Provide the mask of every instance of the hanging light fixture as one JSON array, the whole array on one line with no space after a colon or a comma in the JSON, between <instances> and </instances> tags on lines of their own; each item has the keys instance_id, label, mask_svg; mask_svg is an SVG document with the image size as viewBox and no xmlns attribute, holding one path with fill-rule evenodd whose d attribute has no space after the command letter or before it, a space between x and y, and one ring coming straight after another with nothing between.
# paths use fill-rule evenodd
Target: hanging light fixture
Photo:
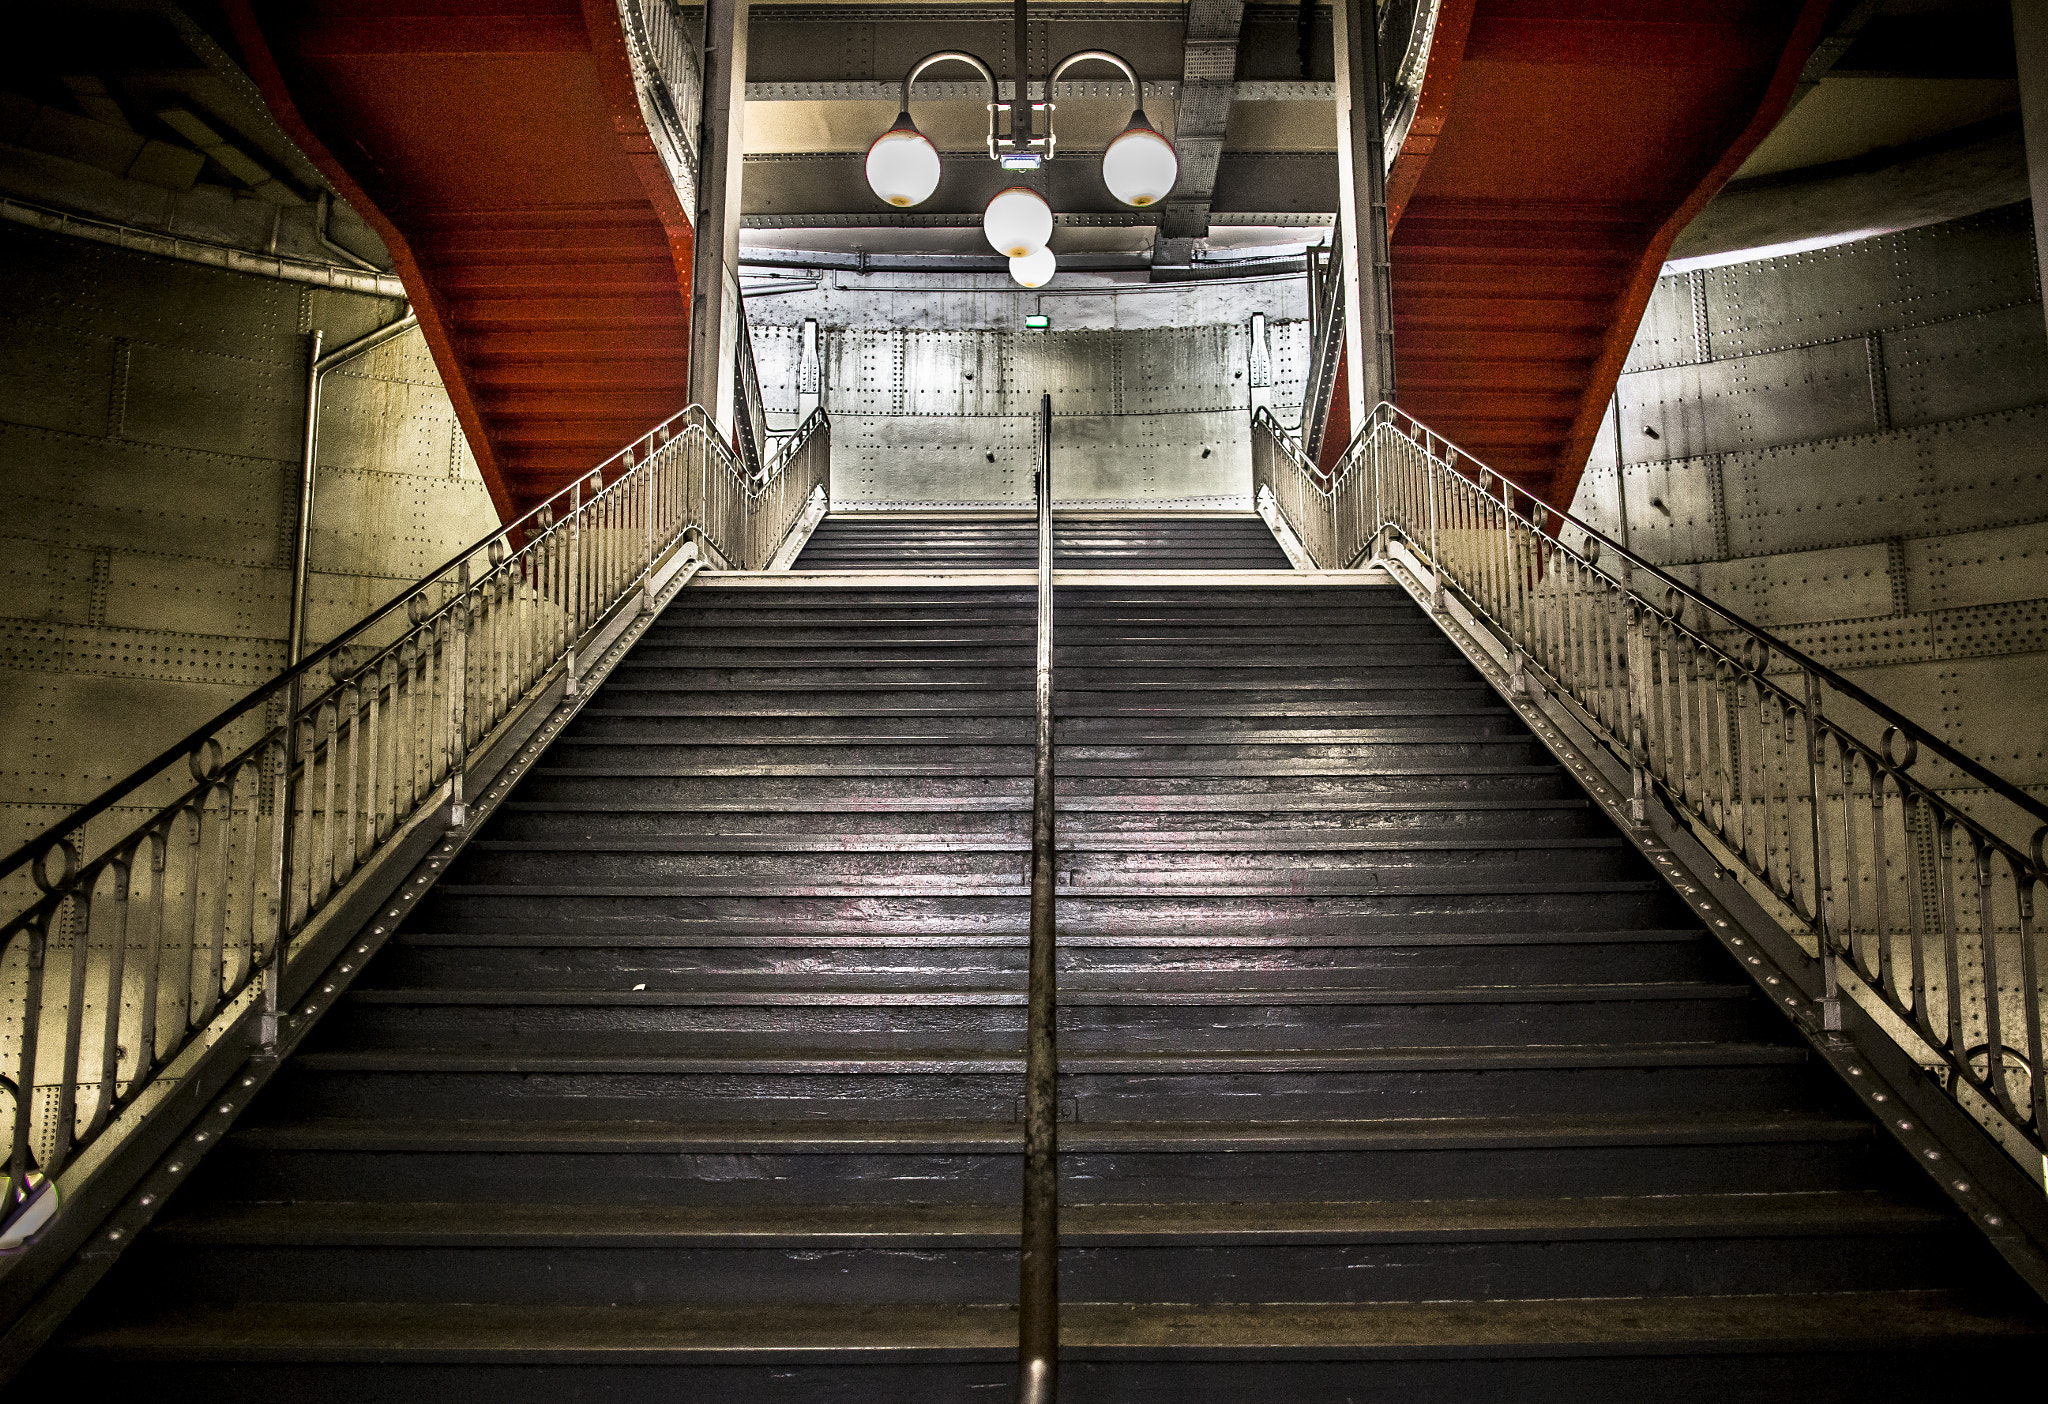
<instances>
[{"instance_id":1,"label":"hanging light fixture","mask_svg":"<svg viewBox=\"0 0 2048 1404\"><path fill-rule=\"evenodd\" d=\"M1127 128L1111 142L1104 154L1102 168L1104 182L1114 196L1124 203L1139 208L1157 203L1170 192L1178 176L1177 154L1171 143L1152 126L1141 109L1134 112Z\"/></svg>"},{"instance_id":2,"label":"hanging light fixture","mask_svg":"<svg viewBox=\"0 0 2048 1404\"><path fill-rule=\"evenodd\" d=\"M1050 248L1042 248L1035 252L1024 256L1011 257L1009 261L1009 272L1012 279L1025 288L1038 288L1049 282L1057 268L1057 257Z\"/></svg>"},{"instance_id":3,"label":"hanging light fixture","mask_svg":"<svg viewBox=\"0 0 2048 1404\"><path fill-rule=\"evenodd\" d=\"M877 195L892 206L909 207L922 203L933 192L940 175L940 159L936 148L915 126L907 111L900 112L895 125L872 142L867 154L865 167L868 183Z\"/></svg>"},{"instance_id":4,"label":"hanging light fixture","mask_svg":"<svg viewBox=\"0 0 2048 1404\"><path fill-rule=\"evenodd\" d=\"M1056 153L1052 88L1070 67L1090 60L1113 64L1133 87L1137 102L1127 128L1111 141L1103 156L1102 179L1119 201L1138 209L1157 204L1169 194L1178 176L1178 157L1171 143L1151 124L1143 109L1143 84L1127 61L1109 50L1092 49L1073 52L1052 67L1045 81L1045 101L1031 101L1022 69L1014 78L1014 101L1003 102L994 72L979 57L964 51L938 51L919 60L903 77L897 121L870 145L866 165L867 182L879 198L900 209L921 204L937 186L941 167L937 149L916 127L910 115L911 82L930 66L950 60L974 67L989 86L987 155L1006 170L1037 170ZM1056 220L1043 194L1020 185L1005 188L991 200L983 215L983 230L993 248L1011 259L1011 275L1026 286L1040 286L1058 264L1047 246ZM1018 0L1019 54L1026 51L1025 5ZM1045 113L1045 131L1038 133L1034 116ZM1003 117L1008 117L1008 134L1000 130Z\"/></svg>"},{"instance_id":5,"label":"hanging light fixture","mask_svg":"<svg viewBox=\"0 0 2048 1404\"><path fill-rule=\"evenodd\" d=\"M991 201L983 214L984 235L999 254L1014 259L1026 257L1045 249L1053 231L1054 223L1053 211L1043 197L1029 187L1013 186L1000 191Z\"/></svg>"}]
</instances>

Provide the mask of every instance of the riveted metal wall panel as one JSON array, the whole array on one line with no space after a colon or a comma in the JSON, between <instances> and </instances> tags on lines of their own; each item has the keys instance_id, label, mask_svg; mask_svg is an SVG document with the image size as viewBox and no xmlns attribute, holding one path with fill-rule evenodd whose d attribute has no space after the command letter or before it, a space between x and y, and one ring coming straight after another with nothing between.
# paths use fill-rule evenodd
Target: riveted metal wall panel
<instances>
[{"instance_id":1,"label":"riveted metal wall panel","mask_svg":"<svg viewBox=\"0 0 2048 1404\"><path fill-rule=\"evenodd\" d=\"M1004 392L1002 337L991 331L922 331L902 332L902 412L909 415L978 416L1018 412Z\"/></svg>"},{"instance_id":2,"label":"riveted metal wall panel","mask_svg":"<svg viewBox=\"0 0 2048 1404\"><path fill-rule=\"evenodd\" d=\"M1629 506L1628 545L1639 554L1660 564L1711 559L1722 553L1716 549L1723 527L1719 520L1721 506L1717 475L1699 470L1700 464L1688 462L1632 465L1625 471ZM1602 532L1618 540L1623 536L1612 464L1587 469L1588 478L1598 475L1603 481L1580 489L1579 514Z\"/></svg>"},{"instance_id":3,"label":"riveted metal wall panel","mask_svg":"<svg viewBox=\"0 0 2048 1404\"><path fill-rule=\"evenodd\" d=\"M1036 468L1036 416L961 418L835 414L834 418L831 498L835 506L851 509L950 503L980 506L1025 506L1032 502L1032 481Z\"/></svg>"},{"instance_id":4,"label":"riveted metal wall panel","mask_svg":"<svg viewBox=\"0 0 2048 1404\"><path fill-rule=\"evenodd\" d=\"M781 417L794 417L798 412L797 394L798 364L801 347L800 328L795 326L752 324L755 310L750 306L749 314L754 356L765 406L777 431L782 433L786 427Z\"/></svg>"},{"instance_id":5,"label":"riveted metal wall panel","mask_svg":"<svg viewBox=\"0 0 2048 1404\"><path fill-rule=\"evenodd\" d=\"M1274 411L1283 424L1297 423L1304 398L1311 351L1308 323L1304 320L1268 321L1274 381L1272 390Z\"/></svg>"},{"instance_id":6,"label":"riveted metal wall panel","mask_svg":"<svg viewBox=\"0 0 2048 1404\"><path fill-rule=\"evenodd\" d=\"M2016 205L1969 218L1810 252L1738 264L1705 272L1711 353L1716 359L1864 334L1868 331L1944 319L2017 302L2038 301L2040 295L2031 266L2031 221L2027 205Z\"/></svg>"},{"instance_id":7,"label":"riveted metal wall panel","mask_svg":"<svg viewBox=\"0 0 2048 1404\"><path fill-rule=\"evenodd\" d=\"M58 434L0 423L0 461L19 513L14 526L52 542L92 546L105 542L147 541L156 549L209 561L273 561L279 548L286 500L277 462L158 448L152 445Z\"/></svg>"},{"instance_id":8,"label":"riveted metal wall panel","mask_svg":"<svg viewBox=\"0 0 2048 1404\"><path fill-rule=\"evenodd\" d=\"M1122 334L1119 414L1131 415L1249 409L1247 329L1240 322L1217 325Z\"/></svg>"},{"instance_id":9,"label":"riveted metal wall panel","mask_svg":"<svg viewBox=\"0 0 2048 1404\"><path fill-rule=\"evenodd\" d=\"M1014 336L1005 364L1005 405L1012 414L1035 414L1041 394L1051 393L1054 415L1110 415L1118 412L1123 336L1113 332L1044 332Z\"/></svg>"},{"instance_id":10,"label":"riveted metal wall panel","mask_svg":"<svg viewBox=\"0 0 2048 1404\"><path fill-rule=\"evenodd\" d=\"M1703 592L1724 602L1754 623L1766 626L1887 615L1893 610L1886 546L1874 544L1698 564L1685 568Z\"/></svg>"},{"instance_id":11,"label":"riveted metal wall panel","mask_svg":"<svg viewBox=\"0 0 2048 1404\"><path fill-rule=\"evenodd\" d=\"M1248 510L1252 504L1249 421L1241 411L1214 411L1172 414L1056 417L1053 424L1054 484L1056 502L1128 506L1155 504Z\"/></svg>"},{"instance_id":12,"label":"riveted metal wall panel","mask_svg":"<svg viewBox=\"0 0 2048 1404\"><path fill-rule=\"evenodd\" d=\"M1740 359L1646 371L1621 380L1621 451L1627 462L1660 461L1867 432L1875 428L1868 351L1861 339L1747 356Z\"/></svg>"},{"instance_id":13,"label":"riveted metal wall panel","mask_svg":"<svg viewBox=\"0 0 2048 1404\"><path fill-rule=\"evenodd\" d=\"M188 558L122 551L112 552L102 622L110 627L253 638L275 637L279 615L278 599L290 597L290 572L287 568L246 566L194 571Z\"/></svg>"},{"instance_id":14,"label":"riveted metal wall panel","mask_svg":"<svg viewBox=\"0 0 2048 1404\"><path fill-rule=\"evenodd\" d=\"M126 345L103 338L82 336L61 328L23 322L12 325L9 335L0 341L0 420L70 433L99 436L109 432L109 414L114 402L114 379L117 360L126 360Z\"/></svg>"},{"instance_id":15,"label":"riveted metal wall panel","mask_svg":"<svg viewBox=\"0 0 2048 1404\"><path fill-rule=\"evenodd\" d=\"M124 436L166 446L249 457L296 460L304 429L304 370L220 353L137 342L133 347L123 419Z\"/></svg>"},{"instance_id":16,"label":"riveted metal wall panel","mask_svg":"<svg viewBox=\"0 0 2048 1404\"><path fill-rule=\"evenodd\" d=\"M1881 338L1890 421L1897 428L2039 403L2048 393L2048 333L2038 301L1980 311L1974 315L1885 332Z\"/></svg>"},{"instance_id":17,"label":"riveted metal wall panel","mask_svg":"<svg viewBox=\"0 0 2048 1404\"><path fill-rule=\"evenodd\" d=\"M1624 367L1624 373L1695 363L1705 359L1699 333L1704 307L1696 301L1698 280L1690 277L1659 278Z\"/></svg>"},{"instance_id":18,"label":"riveted metal wall panel","mask_svg":"<svg viewBox=\"0 0 2048 1404\"><path fill-rule=\"evenodd\" d=\"M1965 530L2048 516L2048 405L1975 417L1884 435L1869 435L1729 456L1725 470L1731 550L1743 554L1801 549L1833 542Z\"/></svg>"},{"instance_id":19,"label":"riveted metal wall panel","mask_svg":"<svg viewBox=\"0 0 2048 1404\"><path fill-rule=\"evenodd\" d=\"M2048 786L2042 695L2048 688L2048 357L2027 210L2018 207L1881 239L1662 280L1617 397L1633 544L1888 702L2023 784ZM1618 534L1611 426L1593 453L1574 510ZM1683 339L1676 318L1686 283L1705 287L1704 366L1655 368ZM1720 540L1678 522L1719 501ZM1970 791L1958 777L1929 776L1968 808ZM1667 522L1648 505L1653 497L1686 506ZM1870 717L1837 715L1838 722L1869 730Z\"/></svg>"},{"instance_id":20,"label":"riveted metal wall panel","mask_svg":"<svg viewBox=\"0 0 2048 1404\"><path fill-rule=\"evenodd\" d=\"M836 329L827 336L821 355L825 370L825 400L830 414L867 415L901 413L900 392L901 343L898 333L889 329Z\"/></svg>"},{"instance_id":21,"label":"riveted metal wall panel","mask_svg":"<svg viewBox=\"0 0 2048 1404\"><path fill-rule=\"evenodd\" d=\"M2048 520L2014 526L1908 541L1903 544L1909 579L1912 583L1911 607L1922 609L1966 607L2012 600L2016 594L2048 582Z\"/></svg>"},{"instance_id":22,"label":"riveted metal wall panel","mask_svg":"<svg viewBox=\"0 0 2048 1404\"><path fill-rule=\"evenodd\" d=\"M322 485L335 472L362 472L444 479L448 476L450 435L458 430L452 406L442 388L335 371L329 374L323 386L319 448Z\"/></svg>"}]
</instances>

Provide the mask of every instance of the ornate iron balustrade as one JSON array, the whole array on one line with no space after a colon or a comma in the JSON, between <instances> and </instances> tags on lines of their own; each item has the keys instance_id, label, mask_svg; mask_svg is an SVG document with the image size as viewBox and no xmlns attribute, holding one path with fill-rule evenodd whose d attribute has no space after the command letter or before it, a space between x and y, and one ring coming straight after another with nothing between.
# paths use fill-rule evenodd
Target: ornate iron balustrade
<instances>
[{"instance_id":1,"label":"ornate iron balustrade","mask_svg":"<svg viewBox=\"0 0 2048 1404\"><path fill-rule=\"evenodd\" d=\"M827 478L830 423L815 412L762 480L751 484L705 412L695 406L652 431L561 492L460 555L1 862L9 915L0 930L0 1084L9 1099L8 1182L0 1223L19 1215L118 1122L130 1126L188 1051L261 1008L261 1045L274 1041L285 970L297 971L309 927L396 843L439 812L461 827L469 763L558 683L575 689L579 655L652 606L657 569L667 574L694 532L708 557L743 568L764 565Z\"/></svg>"},{"instance_id":2,"label":"ornate iron balustrade","mask_svg":"<svg viewBox=\"0 0 2048 1404\"><path fill-rule=\"evenodd\" d=\"M1946 1090L2012 1149L2043 1150L2048 1124L2048 1078L2042 1075L2048 963L2035 922L2035 899L2043 878L2048 806L1839 676L1560 510L1535 498L1393 407L1382 403L1330 475L1319 474L1263 411L1253 422L1253 475L1261 506L1280 515L1318 566L1334 570L1405 552L1441 602L1448 591L1504 645L1515 686L1536 685L1560 701L1633 775L1632 816L1642 822L1655 795L1781 911L1781 920L1823 969L1822 1017L1836 1027L1844 989L1920 1064L1941 1070Z\"/></svg>"}]
</instances>

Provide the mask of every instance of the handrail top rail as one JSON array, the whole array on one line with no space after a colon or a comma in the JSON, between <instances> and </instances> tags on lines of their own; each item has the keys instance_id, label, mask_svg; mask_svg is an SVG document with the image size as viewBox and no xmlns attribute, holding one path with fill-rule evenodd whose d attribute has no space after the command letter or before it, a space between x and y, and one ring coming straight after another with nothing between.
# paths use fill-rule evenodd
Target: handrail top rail
<instances>
[{"instance_id":1,"label":"handrail top rail","mask_svg":"<svg viewBox=\"0 0 2048 1404\"><path fill-rule=\"evenodd\" d=\"M34 863L74 830L116 806L121 799L212 740L223 729L354 644L363 633L407 606L425 583L441 577L500 540L507 540L517 531L530 529L544 513L551 518L540 526L543 532L556 530L561 523L552 517L557 504L595 481L608 488L607 471L632 454L637 462L640 446L663 435L673 436L677 426L704 428L710 440L729 452L704 406L693 404L657 425L509 523L505 523L422 576L332 640L246 694L168 748L0 859L0 880L9 877ZM91 860L79 854L81 864ZM435 614L452 607L452 601Z\"/></svg>"},{"instance_id":2,"label":"handrail top rail","mask_svg":"<svg viewBox=\"0 0 2048 1404\"><path fill-rule=\"evenodd\" d=\"M1451 452L1444 465L1485 490L1490 477L1600 544L1601 553L1611 550L1634 569L1645 571L1672 592L1698 605L1799 667L1823 679L1831 689L1875 714L1877 718L2030 816L2048 826L2048 802L2031 795L1947 743L1810 656L1642 558L1576 516L1552 504L1481 461L1426 424L1384 400L1377 405L1345 451L1338 470L1329 475L1329 486L1317 485L1325 493L1348 472L1359 446L1383 423L1411 426ZM1253 417L1268 420L1276 437L1300 467L1317 472L1287 438L1278 420L1262 406ZM1538 533L1568 550L1559 534L1518 513L1509 499L1503 507ZM1485 476L1476 478L1461 471L1461 458ZM1629 593L1646 608L1657 610L1638 590Z\"/></svg>"}]
</instances>

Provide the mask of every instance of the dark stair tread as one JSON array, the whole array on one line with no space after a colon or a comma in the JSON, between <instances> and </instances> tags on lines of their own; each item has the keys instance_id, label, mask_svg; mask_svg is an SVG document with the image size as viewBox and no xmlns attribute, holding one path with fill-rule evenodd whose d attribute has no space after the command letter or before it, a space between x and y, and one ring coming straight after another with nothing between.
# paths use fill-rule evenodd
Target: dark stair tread
<instances>
[{"instance_id":1,"label":"dark stair tread","mask_svg":"<svg viewBox=\"0 0 2048 1404\"><path fill-rule=\"evenodd\" d=\"M425 947L562 947L626 949L877 947L882 948L1026 948L1026 931L892 932L879 925L855 930L786 931L708 928L664 933L659 931L459 932L421 930L401 932L397 940ZM1057 942L1063 949L1195 949L1205 951L1311 949L1363 949L1514 945L1613 944L1645 942L1690 943L1705 935L1696 927L1647 927L1609 930L1504 930L1483 932L1404 932L1397 929L1323 933L1245 931L1226 938L1216 934L1062 932Z\"/></svg>"},{"instance_id":2,"label":"dark stair tread","mask_svg":"<svg viewBox=\"0 0 2048 1404\"><path fill-rule=\"evenodd\" d=\"M1353 1005L1516 1004L1749 999L1755 992L1747 983L1686 982L1390 988L1318 985L1173 990L1091 986L1066 979L1060 985L1061 1006L1079 1007ZM526 989L417 987L356 989L347 998L356 1003L409 1006L775 1007L1013 1007L1025 1003L1022 973L1009 988L953 988L801 987L788 984L752 989L600 989L577 986Z\"/></svg>"},{"instance_id":3,"label":"dark stair tread","mask_svg":"<svg viewBox=\"0 0 2048 1404\"><path fill-rule=\"evenodd\" d=\"M1061 855L1094 852L1144 853L1255 852L1280 856L1292 851L1389 853L1537 851L1560 854L1622 851L1629 846L1619 836L1543 837L1374 837L1368 832L1330 829L1259 829L1245 830L1120 831L1064 837L1055 847ZM830 832L828 819L823 832L678 834L647 838L594 836L535 839L479 839L468 846L470 852L666 854L816 852L882 853L941 852L1022 852L1031 848L1027 835L957 834L942 832Z\"/></svg>"},{"instance_id":4,"label":"dark stair tread","mask_svg":"<svg viewBox=\"0 0 2048 1404\"><path fill-rule=\"evenodd\" d=\"M882 1121L731 1122L634 1120L419 1120L332 1117L258 1123L231 1131L228 1144L264 1152L353 1151L451 1153L696 1154L841 1154L851 1152L980 1154L1013 1157L1022 1151L1022 1125L1013 1122L897 1119ZM1876 1133L1868 1121L1821 1111L1764 1112L1396 1118L1361 1120L1076 1122L1060 1126L1062 1153L1242 1151L1305 1153L1357 1151L1650 1146L1870 1142Z\"/></svg>"},{"instance_id":5,"label":"dark stair tread","mask_svg":"<svg viewBox=\"0 0 2048 1404\"><path fill-rule=\"evenodd\" d=\"M299 1054L295 1061L305 1068L330 1072L556 1074L956 1076L966 1074L1022 1075L1024 1055L971 1051L886 1054L866 1049L821 1050L807 1053L709 1052L700 1047L705 1036L635 1033L602 1040L589 1034L548 1039L549 1046L377 1047L324 1050ZM1808 1054L1797 1045L1720 1040L1685 1043L1520 1045L1232 1052L1067 1053L1062 1059L1063 1074L1177 1075L1686 1068L1803 1064ZM658 1051L663 1042L681 1045L671 1052Z\"/></svg>"},{"instance_id":6,"label":"dark stair tread","mask_svg":"<svg viewBox=\"0 0 2048 1404\"><path fill-rule=\"evenodd\" d=\"M1845 1351L2039 1339L2040 1317L1960 1292L1910 1291L1808 1295L1190 1306L1166 1304L1068 1303L1061 1308L1063 1349L1069 1358L1450 1358L1814 1351L1834 1356ZM1017 1324L1014 1306L866 1305L735 1307L303 1303L273 1300L217 1306L187 1305L67 1335L61 1348L128 1359L189 1360L627 1364L743 1361L1004 1359L1015 1357Z\"/></svg>"},{"instance_id":7,"label":"dark stair tread","mask_svg":"<svg viewBox=\"0 0 2048 1404\"><path fill-rule=\"evenodd\" d=\"M1579 1198L1247 1203L1069 1203L1061 1205L1061 1240L1069 1247L1159 1244L1483 1242L1924 1232L1953 1226L1954 1216L1876 1190L1801 1193L1668 1195ZM1013 1249L1018 1241L1021 1210L1017 1205L794 1205L790 1206L328 1202L229 1204L166 1220L151 1231L156 1240L182 1243L425 1246L842 1246L869 1242L902 1247L965 1245Z\"/></svg>"}]
</instances>

